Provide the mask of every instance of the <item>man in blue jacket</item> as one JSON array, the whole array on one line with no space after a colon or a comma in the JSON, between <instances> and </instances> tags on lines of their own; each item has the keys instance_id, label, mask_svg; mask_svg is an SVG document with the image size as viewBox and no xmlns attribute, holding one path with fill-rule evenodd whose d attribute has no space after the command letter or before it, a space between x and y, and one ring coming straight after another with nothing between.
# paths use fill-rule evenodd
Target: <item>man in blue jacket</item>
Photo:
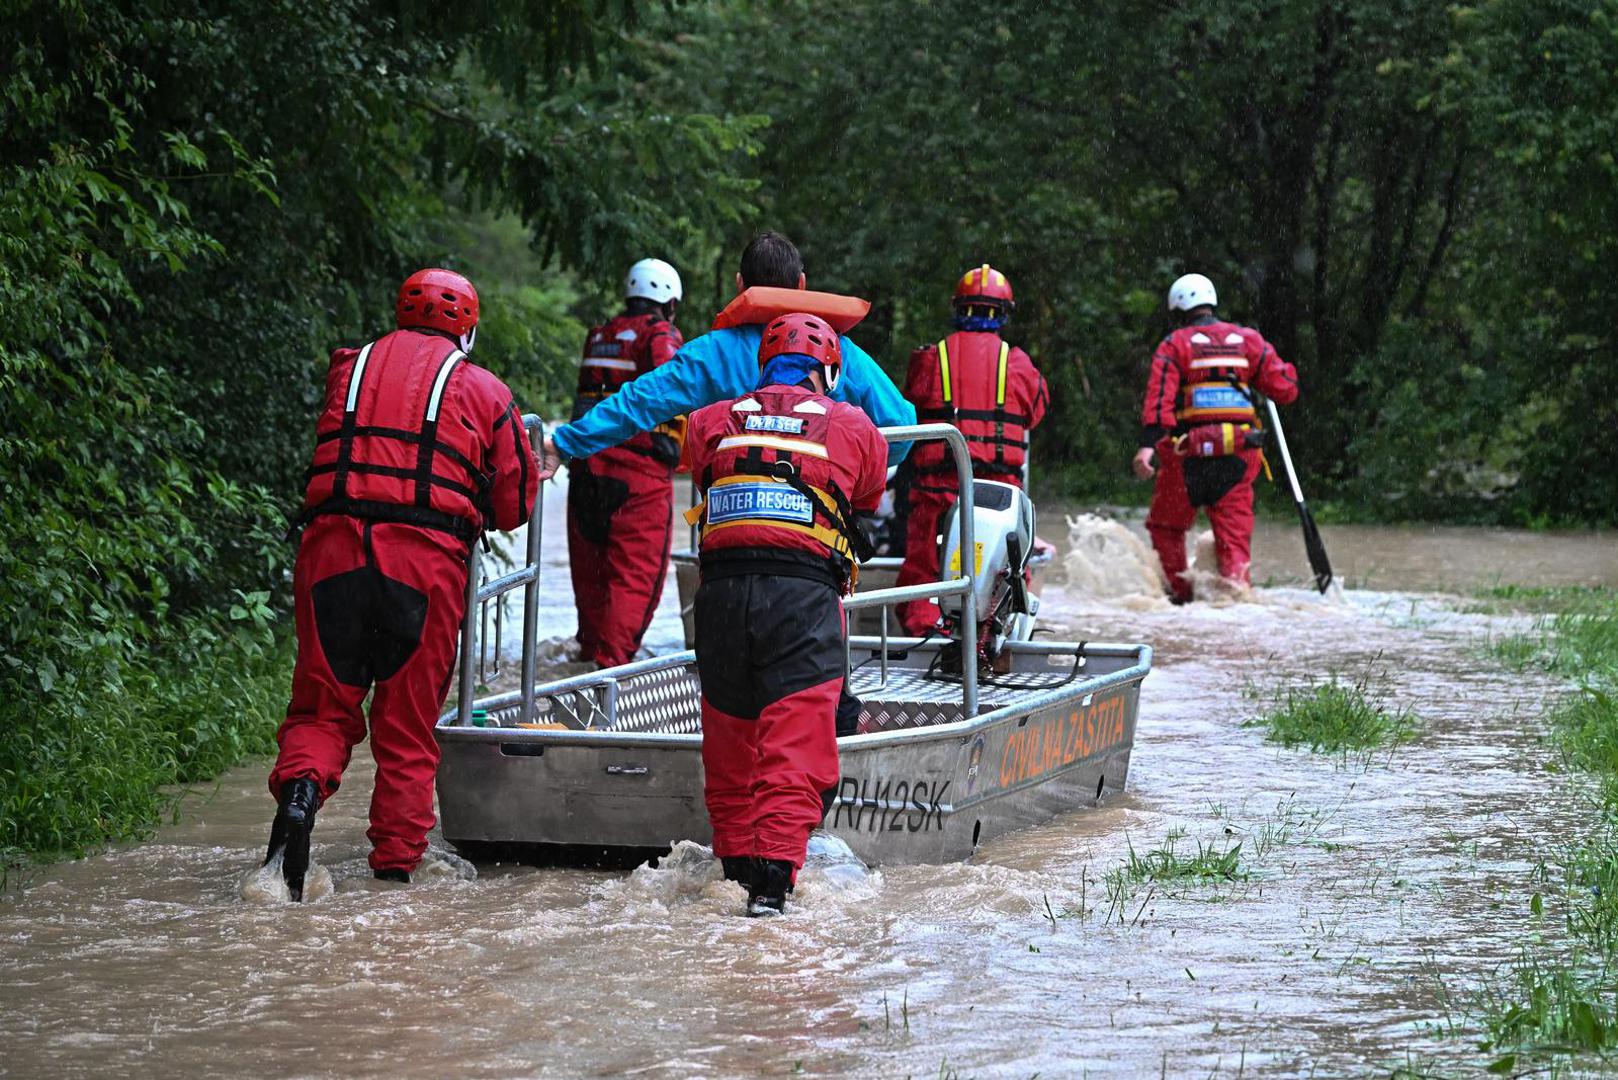
<instances>
[{"instance_id":1,"label":"man in blue jacket","mask_svg":"<svg viewBox=\"0 0 1618 1080\"><path fill-rule=\"evenodd\" d=\"M685 344L670 361L634 380L574 421L553 430L544 441L540 477L549 478L563 459L587 457L677 417L714 402L740 397L753 389L758 379L758 354L765 318L713 330ZM859 407L878 427L915 424L915 409L871 356L844 336L840 339L843 361L842 375L831 397ZM800 254L788 238L768 230L756 236L744 251L736 281L739 294L754 286L804 290L807 286ZM888 447L888 465L897 465L909 450L910 443L895 443Z\"/></svg>"}]
</instances>

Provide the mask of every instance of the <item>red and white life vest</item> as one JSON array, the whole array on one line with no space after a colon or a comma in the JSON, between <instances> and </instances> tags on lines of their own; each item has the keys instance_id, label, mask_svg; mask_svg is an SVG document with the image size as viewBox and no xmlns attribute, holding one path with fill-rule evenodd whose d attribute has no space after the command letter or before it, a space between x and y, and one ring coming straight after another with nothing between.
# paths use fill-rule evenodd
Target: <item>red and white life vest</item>
<instances>
[{"instance_id":1,"label":"red and white life vest","mask_svg":"<svg viewBox=\"0 0 1618 1080\"><path fill-rule=\"evenodd\" d=\"M528 493L530 452L510 392L497 377L471 363L453 342L434 334L401 329L358 349L334 351L300 521L330 512L445 531L469 542L494 514L489 496L497 474L494 458L509 458L523 473L518 490ZM513 441L513 447L495 446L499 439Z\"/></svg>"}]
</instances>

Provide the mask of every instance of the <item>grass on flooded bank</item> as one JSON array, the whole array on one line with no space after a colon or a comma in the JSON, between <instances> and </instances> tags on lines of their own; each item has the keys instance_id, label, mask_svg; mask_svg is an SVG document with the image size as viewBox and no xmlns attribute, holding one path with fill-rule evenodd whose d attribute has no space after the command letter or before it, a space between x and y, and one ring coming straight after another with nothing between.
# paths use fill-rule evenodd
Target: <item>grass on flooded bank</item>
<instances>
[{"instance_id":1,"label":"grass on flooded bank","mask_svg":"<svg viewBox=\"0 0 1618 1080\"><path fill-rule=\"evenodd\" d=\"M82 671L67 673L47 692L1 683L0 723L6 732L0 740L0 887L27 865L86 854L107 844L145 838L172 812L181 795L173 786L211 779L249 756L274 752L274 734L290 681L292 643L272 630L273 615L259 598L246 598L237 623L221 626L189 625L175 636L185 638L184 655L144 654L113 648Z\"/></svg>"},{"instance_id":2,"label":"grass on flooded bank","mask_svg":"<svg viewBox=\"0 0 1618 1080\"><path fill-rule=\"evenodd\" d=\"M1415 715L1408 709L1389 711L1368 698L1364 681L1347 684L1334 681L1301 688L1288 688L1276 694L1274 707L1257 718L1243 725L1265 729L1266 739L1290 749L1304 747L1318 753L1364 752L1396 746L1416 738L1418 724Z\"/></svg>"},{"instance_id":3,"label":"grass on flooded bank","mask_svg":"<svg viewBox=\"0 0 1618 1080\"><path fill-rule=\"evenodd\" d=\"M1578 680L1576 691L1552 707L1549 717L1551 735L1569 767L1593 780L1591 827L1557 853L1565 940L1553 944L1537 940L1479 990L1469 1011L1487 1034L1484 1049L1498 1056L1489 1069L1502 1074L1520 1071L1543 1059L1585 1053L1605 1055L1618 1049L1618 593L1592 590L1559 596L1560 609L1537 619L1533 633L1491 641L1489 652L1518 671L1533 668ZM1528 903L1531 915L1538 920L1546 905L1537 892Z\"/></svg>"},{"instance_id":4,"label":"grass on flooded bank","mask_svg":"<svg viewBox=\"0 0 1618 1080\"><path fill-rule=\"evenodd\" d=\"M1539 614L1529 632L1493 638L1485 645L1486 652L1512 671L1538 670L1579 679L1610 683L1618 681L1618 594L1610 590L1560 590L1555 609Z\"/></svg>"}]
</instances>

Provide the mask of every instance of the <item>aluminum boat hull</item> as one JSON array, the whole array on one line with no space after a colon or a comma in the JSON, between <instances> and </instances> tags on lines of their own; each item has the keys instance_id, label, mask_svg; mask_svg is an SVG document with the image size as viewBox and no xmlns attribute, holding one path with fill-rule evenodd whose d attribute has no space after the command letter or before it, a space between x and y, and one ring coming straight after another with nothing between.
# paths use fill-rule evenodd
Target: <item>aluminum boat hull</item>
<instances>
[{"instance_id":1,"label":"aluminum boat hull","mask_svg":"<svg viewBox=\"0 0 1618 1080\"><path fill-rule=\"evenodd\" d=\"M885 672L880 640L858 637L849 644L854 689L864 702L861 733L838 740L842 774L823 824L871 866L959 861L993 838L1099 802L1125 788L1138 711L1139 687L1151 664L1149 646L1030 642L1009 645L1007 672L982 678L977 717L962 716L959 679L933 674L939 643L890 638ZM518 694L506 694L478 703L498 726L462 726L451 713L438 723L443 758L437 780L444 837L468 853L517 848L636 853L665 849L682 838L708 843L694 658L690 652L536 686L537 727L516 727Z\"/></svg>"}]
</instances>

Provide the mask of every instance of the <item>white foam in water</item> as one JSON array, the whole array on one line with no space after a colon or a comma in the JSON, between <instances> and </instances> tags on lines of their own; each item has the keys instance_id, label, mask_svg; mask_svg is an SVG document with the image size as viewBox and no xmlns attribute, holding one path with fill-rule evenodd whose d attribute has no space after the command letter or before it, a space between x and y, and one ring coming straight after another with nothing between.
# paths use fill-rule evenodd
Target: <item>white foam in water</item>
<instances>
[{"instance_id":1,"label":"white foam in water","mask_svg":"<svg viewBox=\"0 0 1618 1080\"><path fill-rule=\"evenodd\" d=\"M443 881L476 881L478 876L475 865L459 855L430 847L418 867L412 874L412 884L428 884Z\"/></svg>"},{"instance_id":2,"label":"white foam in water","mask_svg":"<svg viewBox=\"0 0 1618 1080\"><path fill-rule=\"evenodd\" d=\"M740 885L723 879L723 867L708 847L688 840L675 843L670 853L662 857L655 868L648 863L634 869L626 881L608 883L604 890L614 894L621 888L634 897L666 905L681 902L715 902L722 910L739 910L745 895ZM796 904L812 906L824 897L855 897L868 895L878 880L842 839L820 829L811 834L806 861L799 874L793 896Z\"/></svg>"},{"instance_id":3,"label":"white foam in water","mask_svg":"<svg viewBox=\"0 0 1618 1080\"><path fill-rule=\"evenodd\" d=\"M868 894L878 881L870 870L855 854L844 840L824 830L816 829L810 836L805 864L799 874L795 892L801 898L806 895L811 900L823 894Z\"/></svg>"},{"instance_id":4,"label":"white foam in water","mask_svg":"<svg viewBox=\"0 0 1618 1080\"><path fill-rule=\"evenodd\" d=\"M1222 576L1219 571L1214 535L1210 528L1197 534L1193 547L1193 553L1185 576L1192 584L1194 596L1197 601L1219 606L1256 602L1258 598L1252 588Z\"/></svg>"},{"instance_id":5,"label":"white foam in water","mask_svg":"<svg viewBox=\"0 0 1618 1080\"><path fill-rule=\"evenodd\" d=\"M242 901L260 905L284 904L293 902L282 874L282 859L278 856L267 864L254 867L245 873L239 883L238 892ZM330 870L312 860L305 875L303 901L310 902L325 898L334 892L334 883Z\"/></svg>"},{"instance_id":6,"label":"white foam in water","mask_svg":"<svg viewBox=\"0 0 1618 1080\"><path fill-rule=\"evenodd\" d=\"M1090 599L1151 601L1167 606L1162 578L1157 559L1147 544L1120 522L1089 513L1067 518L1069 529L1069 549L1064 558L1068 592Z\"/></svg>"}]
</instances>

